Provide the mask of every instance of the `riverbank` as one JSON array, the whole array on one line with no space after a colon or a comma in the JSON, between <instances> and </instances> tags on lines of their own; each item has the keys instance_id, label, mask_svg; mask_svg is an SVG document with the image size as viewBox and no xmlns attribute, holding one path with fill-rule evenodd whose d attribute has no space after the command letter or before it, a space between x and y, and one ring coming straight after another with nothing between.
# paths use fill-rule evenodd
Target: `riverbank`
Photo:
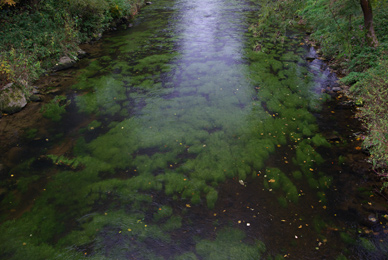
<instances>
[{"instance_id":1,"label":"riverbank","mask_svg":"<svg viewBox=\"0 0 388 260\"><path fill-rule=\"evenodd\" d=\"M65 68L73 65L85 52L80 49L79 44L96 41L100 38L103 32L119 28L127 28L131 26L130 22L133 17L146 2L142 0L111 0L97 1L93 0L77 1L34 1L30 3L20 0L18 1L0 1L0 21L1 25L0 32L0 114L11 114L19 111L30 101L41 101L35 94L40 94L34 87L35 81L48 72Z\"/></svg>"},{"instance_id":2,"label":"riverbank","mask_svg":"<svg viewBox=\"0 0 388 260\"><path fill-rule=\"evenodd\" d=\"M388 139L386 134L388 130L388 106L386 102L388 98L386 88L388 80L388 39L386 35L388 30L386 21L387 13L386 3L381 2L372 6L374 13L374 27L376 36L379 41L378 45L368 45L367 33L364 29L364 19L362 9L358 2L347 1L339 3L330 1L321 1L318 5L313 1L298 1L292 0L276 1L259 0L262 9L257 24L251 28L258 35L268 35L276 42L281 44L288 31L295 27L307 30L308 38L307 43L312 45L318 50L319 58L325 60L338 75L342 95L348 96L357 107L356 117L362 121L365 132L359 137L363 142L360 148L369 155L369 162L373 171L381 178L381 189L386 189L388 184L386 171L388 163ZM265 51L266 46L259 38L256 48Z\"/></svg>"}]
</instances>

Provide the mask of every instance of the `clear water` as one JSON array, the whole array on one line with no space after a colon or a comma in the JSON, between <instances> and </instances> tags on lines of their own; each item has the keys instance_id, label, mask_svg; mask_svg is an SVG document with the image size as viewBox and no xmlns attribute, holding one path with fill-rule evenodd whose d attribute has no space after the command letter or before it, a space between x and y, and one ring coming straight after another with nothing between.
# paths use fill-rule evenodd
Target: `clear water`
<instances>
[{"instance_id":1,"label":"clear water","mask_svg":"<svg viewBox=\"0 0 388 260\"><path fill-rule=\"evenodd\" d=\"M39 147L37 154L29 154L24 162L9 171L19 178L2 201L3 223L0 228L1 258L8 259L180 259L356 259L382 259L388 250L381 222L379 235L372 236L360 228L354 213L341 209L343 203L336 198L342 194L343 181L337 176L346 168L339 166L339 147L326 139L321 132L328 120L320 117L329 97L320 91L328 85L334 84L335 76L324 70L320 61L308 63L305 58L309 50L303 47L303 34L290 32L283 43L269 39L266 51L254 51L255 39L247 29L255 20L256 5L247 1L223 0L175 1L158 1L144 9L135 21L133 28L106 35L99 50L80 63L80 68L73 71L67 95L71 102L61 120L49 127L49 138L43 143L30 142ZM20 216L10 221L11 212L26 201L31 206Z\"/></svg>"}]
</instances>

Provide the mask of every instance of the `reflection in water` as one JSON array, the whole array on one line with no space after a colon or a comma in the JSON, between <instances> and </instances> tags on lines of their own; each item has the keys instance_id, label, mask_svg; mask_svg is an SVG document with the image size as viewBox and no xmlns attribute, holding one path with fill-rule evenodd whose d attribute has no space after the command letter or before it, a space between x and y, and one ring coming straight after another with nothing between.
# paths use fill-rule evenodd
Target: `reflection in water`
<instances>
[{"instance_id":1,"label":"reflection in water","mask_svg":"<svg viewBox=\"0 0 388 260\"><path fill-rule=\"evenodd\" d=\"M37 180L42 169L53 175L32 209L18 220L5 222L1 227L1 256L11 259L75 259L87 257L95 259L256 259L269 255L280 259L286 256L301 259L343 256L343 243L358 244L350 232L339 232L342 224L334 218L329 194L333 181L319 151L330 151L330 145L320 133L313 112L318 112L325 96L314 90L315 82L323 73L308 66L302 58L306 51L298 45L301 37L294 35L285 41L285 45L273 46L266 52L252 51L254 39L246 34L253 7L245 1L160 1L149 7L138 17L136 27L105 39L100 57L91 57L87 67L80 70L73 89L77 91L73 104L78 111L69 112L67 123L74 115L89 123L73 137L76 141L71 153L57 157L49 153L42 157L51 159L55 164L42 164L34 157L14 172L28 171L36 177L24 180L26 187ZM362 245L371 248L375 245L365 238ZM7 199L16 201L12 193Z\"/></svg>"}]
</instances>

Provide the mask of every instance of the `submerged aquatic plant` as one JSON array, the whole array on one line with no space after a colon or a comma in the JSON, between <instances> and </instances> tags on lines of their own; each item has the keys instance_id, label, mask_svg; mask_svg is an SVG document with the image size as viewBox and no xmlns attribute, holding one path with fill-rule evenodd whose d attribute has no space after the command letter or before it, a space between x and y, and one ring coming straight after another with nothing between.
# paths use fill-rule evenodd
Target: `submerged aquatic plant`
<instances>
[{"instance_id":1,"label":"submerged aquatic plant","mask_svg":"<svg viewBox=\"0 0 388 260\"><path fill-rule=\"evenodd\" d=\"M42 106L40 112L43 113L43 116L50 119L55 122L59 122L62 118L62 116L66 111L66 106L70 105L70 100L69 100L64 96L57 96L48 103Z\"/></svg>"},{"instance_id":2,"label":"submerged aquatic plant","mask_svg":"<svg viewBox=\"0 0 388 260\"><path fill-rule=\"evenodd\" d=\"M196 244L196 249L197 253L204 259L215 260L220 259L261 259L262 253L266 250L264 245L259 241L255 241L252 245L242 242L245 237L245 233L237 229L226 228L223 230L219 231L215 240L214 241L208 240L203 240Z\"/></svg>"}]
</instances>

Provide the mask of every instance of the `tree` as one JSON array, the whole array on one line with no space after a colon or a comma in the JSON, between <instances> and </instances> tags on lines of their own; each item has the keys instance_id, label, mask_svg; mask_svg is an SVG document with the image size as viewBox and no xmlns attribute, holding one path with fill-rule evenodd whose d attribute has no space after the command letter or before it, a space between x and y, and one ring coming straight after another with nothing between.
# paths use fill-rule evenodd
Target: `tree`
<instances>
[{"instance_id":1,"label":"tree","mask_svg":"<svg viewBox=\"0 0 388 260\"><path fill-rule=\"evenodd\" d=\"M372 9L371 0L360 0L360 4L364 15L364 27L366 40L369 46L376 47L377 47L379 43L377 37L375 33L373 22L373 14Z\"/></svg>"}]
</instances>

